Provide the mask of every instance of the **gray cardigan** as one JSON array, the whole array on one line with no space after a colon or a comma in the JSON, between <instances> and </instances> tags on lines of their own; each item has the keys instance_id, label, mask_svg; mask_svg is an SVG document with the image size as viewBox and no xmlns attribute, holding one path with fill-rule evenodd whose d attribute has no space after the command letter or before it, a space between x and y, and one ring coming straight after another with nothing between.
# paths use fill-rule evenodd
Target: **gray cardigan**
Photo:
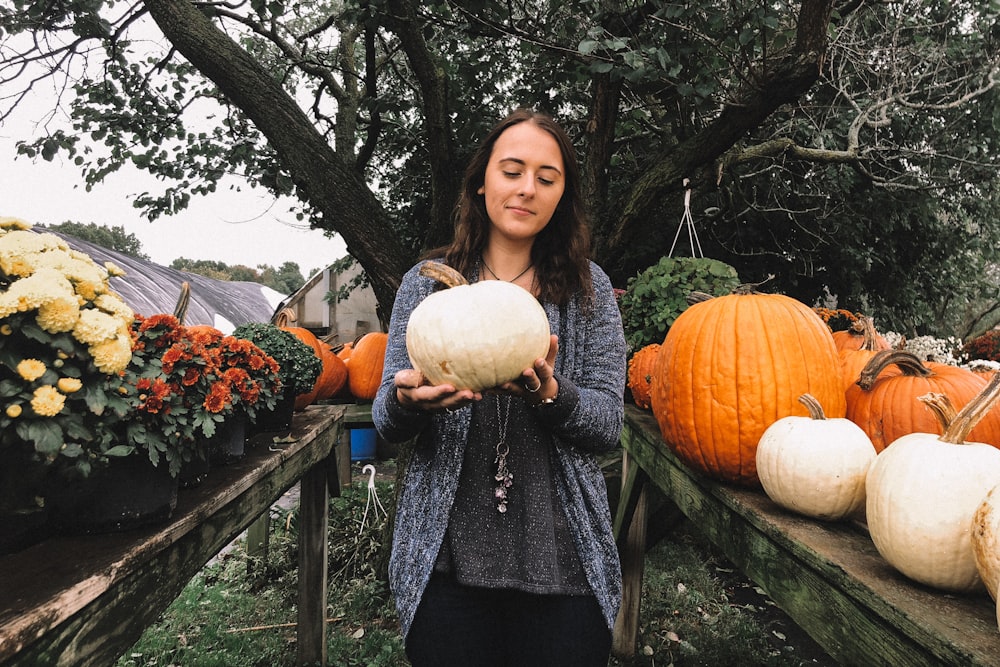
<instances>
[{"instance_id":1,"label":"gray cardigan","mask_svg":"<svg viewBox=\"0 0 1000 667\"><path fill-rule=\"evenodd\" d=\"M591 268L595 293L591 309L585 311L580 294L564 307L544 303L552 332L559 336L559 348L555 366L560 388L556 403L535 410L535 428L549 431L553 439L555 454L552 467L557 489L588 582L602 610L609 629L613 629L621 598L621 572L603 475L593 456L617 448L623 421L623 397L626 369L626 350L619 310L607 275L593 262ZM372 406L373 421L380 435L389 442L403 442L417 437L397 506L389 574L404 639L409 630L444 537L455 497L472 411L468 407L450 414L409 410L398 402L393 382L396 371L412 367L406 351L405 332L410 313L435 288L432 280L418 275L419 264L407 272L398 291L392 313L382 381Z\"/></svg>"}]
</instances>

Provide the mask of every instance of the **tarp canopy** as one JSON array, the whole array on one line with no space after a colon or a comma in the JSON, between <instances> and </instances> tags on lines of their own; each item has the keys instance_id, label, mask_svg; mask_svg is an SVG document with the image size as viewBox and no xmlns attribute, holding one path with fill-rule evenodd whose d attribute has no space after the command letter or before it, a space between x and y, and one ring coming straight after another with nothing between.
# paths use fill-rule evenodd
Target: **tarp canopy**
<instances>
[{"instance_id":1,"label":"tarp canopy","mask_svg":"<svg viewBox=\"0 0 1000 667\"><path fill-rule=\"evenodd\" d=\"M34 231L52 233L65 240L70 247L86 254L101 266L108 260L125 271L125 277L112 277L110 285L136 313L144 316L174 312L185 281L190 284L190 301L183 323L189 325L205 324L213 326L228 334L237 326L249 322L269 322L278 306L286 296L266 286L252 282L222 281L166 267L105 248L69 235L35 226Z\"/></svg>"}]
</instances>

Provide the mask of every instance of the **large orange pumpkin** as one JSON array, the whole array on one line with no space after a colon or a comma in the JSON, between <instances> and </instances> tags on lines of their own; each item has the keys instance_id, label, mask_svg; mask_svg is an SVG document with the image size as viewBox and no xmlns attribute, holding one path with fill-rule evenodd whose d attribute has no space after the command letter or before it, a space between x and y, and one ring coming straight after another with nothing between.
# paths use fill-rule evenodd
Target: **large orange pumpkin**
<instances>
[{"instance_id":1,"label":"large orange pumpkin","mask_svg":"<svg viewBox=\"0 0 1000 667\"><path fill-rule=\"evenodd\" d=\"M348 367L348 382L351 393L355 398L363 400L373 400L381 382L388 335L382 332L369 332L357 340L353 347Z\"/></svg>"},{"instance_id":2,"label":"large orange pumpkin","mask_svg":"<svg viewBox=\"0 0 1000 667\"><path fill-rule=\"evenodd\" d=\"M866 432L879 452L900 437L913 433L942 434L942 428L938 418L917 398L929 393L945 394L956 409L960 409L981 391L988 382L982 376L962 367L933 362L923 362L911 352L903 350L880 351L865 367L858 382L847 390L847 416ZM970 440L1000 447L1000 411L994 410L982 418L969 435ZM899 372L889 376L884 375L885 367L895 365Z\"/></svg>"},{"instance_id":3,"label":"large orange pumpkin","mask_svg":"<svg viewBox=\"0 0 1000 667\"><path fill-rule=\"evenodd\" d=\"M650 388L655 364L661 345L654 343L643 347L634 354L629 361L628 368L627 383L635 403L639 407L647 410L650 406Z\"/></svg>"},{"instance_id":4,"label":"large orange pumpkin","mask_svg":"<svg viewBox=\"0 0 1000 667\"><path fill-rule=\"evenodd\" d=\"M697 302L684 311L670 328L658 356L651 387L651 405L666 443L687 466L712 478L748 486L759 486L755 458L757 445L764 431L778 419L792 415L805 416L807 411L797 398L808 392L823 405L829 418L845 416L845 398L840 373L840 363L831 331L815 311L796 300L783 295L744 292Z\"/></svg>"}]
</instances>

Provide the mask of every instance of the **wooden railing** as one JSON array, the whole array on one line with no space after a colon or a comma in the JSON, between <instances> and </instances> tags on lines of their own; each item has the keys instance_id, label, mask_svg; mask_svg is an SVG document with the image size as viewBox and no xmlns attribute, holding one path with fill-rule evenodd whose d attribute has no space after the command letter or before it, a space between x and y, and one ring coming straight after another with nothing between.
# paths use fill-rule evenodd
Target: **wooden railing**
<instances>
[{"instance_id":1,"label":"wooden railing","mask_svg":"<svg viewBox=\"0 0 1000 667\"><path fill-rule=\"evenodd\" d=\"M351 406L312 406L295 415L290 436L275 444L272 437L249 448L247 456L238 463L213 470L201 486L181 491L173 518L166 524L116 534L55 537L0 559L0 665L108 666L139 639L143 631L174 600L191 578L214 556L270 508L287 489L300 482L298 636L298 664L326 665L327 521L330 494L339 494L344 465L338 474L338 458L349 466L350 455L342 423Z\"/></svg>"},{"instance_id":2,"label":"wooden railing","mask_svg":"<svg viewBox=\"0 0 1000 667\"><path fill-rule=\"evenodd\" d=\"M773 504L763 492L714 483L690 471L670 451L662 439L656 421L650 412L628 405L622 440L624 449L623 486L616 523L623 552L625 599L615 638L616 653L627 654L635 649L645 518L641 489L649 482L681 511L696 527L840 663L846 665L899 667L977 665L1000 665L1000 633L997 626L996 606L987 594L951 595L918 585L899 574L880 557L862 523L828 523L796 515Z\"/></svg>"}]
</instances>

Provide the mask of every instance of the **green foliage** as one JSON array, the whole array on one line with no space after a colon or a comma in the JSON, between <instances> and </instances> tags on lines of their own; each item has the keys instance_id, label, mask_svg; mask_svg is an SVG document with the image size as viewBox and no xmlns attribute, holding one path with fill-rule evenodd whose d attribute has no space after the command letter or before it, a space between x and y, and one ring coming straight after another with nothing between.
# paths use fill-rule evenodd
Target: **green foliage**
<instances>
[{"instance_id":1,"label":"green foliage","mask_svg":"<svg viewBox=\"0 0 1000 667\"><path fill-rule=\"evenodd\" d=\"M1000 330L994 329L982 334L974 338L964 345L962 352L969 360L979 359L1000 362Z\"/></svg>"},{"instance_id":2,"label":"green foliage","mask_svg":"<svg viewBox=\"0 0 1000 667\"><path fill-rule=\"evenodd\" d=\"M170 264L170 268L200 275L217 280L232 281L257 282L284 294L291 294L305 284L305 279L302 275L298 263L287 261L278 269L266 264L260 265L255 269L242 265L229 265L217 260L194 260L181 257L176 259Z\"/></svg>"},{"instance_id":3,"label":"green foliage","mask_svg":"<svg viewBox=\"0 0 1000 667\"><path fill-rule=\"evenodd\" d=\"M636 351L651 343L662 343L670 326L687 306L687 296L695 290L717 296L729 293L739 282L736 270L731 266L713 259L679 257L681 258L662 257L660 261L629 280L625 293L621 295L619 302L627 342L631 350Z\"/></svg>"},{"instance_id":4,"label":"green foliage","mask_svg":"<svg viewBox=\"0 0 1000 667\"><path fill-rule=\"evenodd\" d=\"M246 323L237 327L233 332L233 337L246 339L255 344L276 361L280 368L279 374L283 385L296 395L310 392L322 370L322 362L313 349L292 334L270 323Z\"/></svg>"},{"instance_id":5,"label":"green foliage","mask_svg":"<svg viewBox=\"0 0 1000 667\"><path fill-rule=\"evenodd\" d=\"M107 249L112 250L140 259L149 261L150 257L142 251L141 241L132 233L126 233L124 227L118 226L106 227L92 222L86 224L77 222L68 221L49 227L50 230L70 235L85 241L93 243Z\"/></svg>"}]
</instances>

